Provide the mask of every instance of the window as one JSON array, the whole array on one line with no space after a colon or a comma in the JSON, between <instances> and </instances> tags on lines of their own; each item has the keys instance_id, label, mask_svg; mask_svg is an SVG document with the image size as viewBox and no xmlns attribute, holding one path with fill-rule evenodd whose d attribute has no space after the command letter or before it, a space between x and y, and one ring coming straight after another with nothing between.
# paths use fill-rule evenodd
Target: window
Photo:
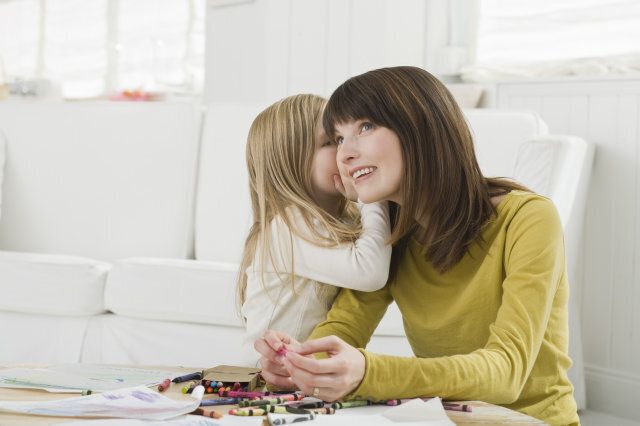
<instances>
[{"instance_id":1,"label":"window","mask_svg":"<svg viewBox=\"0 0 640 426\"><path fill-rule=\"evenodd\" d=\"M47 79L59 85L63 97L72 99L97 97L125 90L141 90L152 92L199 94L202 89L204 74L205 0L6 0L0 2L0 54L7 79Z\"/></svg>"},{"instance_id":2,"label":"window","mask_svg":"<svg viewBox=\"0 0 640 426\"><path fill-rule=\"evenodd\" d=\"M496 69L527 64L538 64L538 68L527 68L528 73L544 70L553 75L552 66L559 73L563 73L563 68L573 67L573 71L597 72L620 71L637 66L640 53L640 2L633 0L557 0L551 1L529 0L481 0L480 5L476 57L476 67L486 67ZM575 66L581 63L590 65L585 67Z\"/></svg>"}]
</instances>

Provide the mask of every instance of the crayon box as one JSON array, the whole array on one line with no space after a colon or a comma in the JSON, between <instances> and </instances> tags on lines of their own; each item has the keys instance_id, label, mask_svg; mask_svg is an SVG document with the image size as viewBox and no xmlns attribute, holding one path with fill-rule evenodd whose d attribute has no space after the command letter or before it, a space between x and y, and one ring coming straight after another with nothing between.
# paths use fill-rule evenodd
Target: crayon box
<instances>
[{"instance_id":1,"label":"crayon box","mask_svg":"<svg viewBox=\"0 0 640 426\"><path fill-rule=\"evenodd\" d=\"M263 385L262 380L259 374L262 370L255 368L242 367L226 365L221 365L203 370L203 376L202 380L209 380L217 382L222 382L226 385L232 385L237 382L243 387L247 387L247 390L251 391Z\"/></svg>"}]
</instances>

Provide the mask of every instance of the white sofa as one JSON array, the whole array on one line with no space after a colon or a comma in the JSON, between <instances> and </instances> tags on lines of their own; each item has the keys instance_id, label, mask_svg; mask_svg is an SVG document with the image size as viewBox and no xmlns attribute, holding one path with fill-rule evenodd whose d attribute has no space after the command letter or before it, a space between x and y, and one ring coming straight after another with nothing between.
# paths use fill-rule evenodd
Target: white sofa
<instances>
[{"instance_id":1,"label":"white sofa","mask_svg":"<svg viewBox=\"0 0 640 426\"><path fill-rule=\"evenodd\" d=\"M0 137L6 141L0 236L0 364L81 362L186 365L212 365L235 362L243 334L235 309L234 286L237 266L250 216L244 151L246 134L252 120L265 104L212 104L205 109L186 103L0 103ZM565 228L571 276L575 276L586 189L594 149L578 137L548 136L545 124L532 113L468 109L465 113L474 132L480 164L486 175L513 176L556 201ZM392 305L368 347L375 351L411 356L398 310ZM577 304L571 304L571 352L576 362L571 372L580 406L585 401Z\"/></svg>"}]
</instances>

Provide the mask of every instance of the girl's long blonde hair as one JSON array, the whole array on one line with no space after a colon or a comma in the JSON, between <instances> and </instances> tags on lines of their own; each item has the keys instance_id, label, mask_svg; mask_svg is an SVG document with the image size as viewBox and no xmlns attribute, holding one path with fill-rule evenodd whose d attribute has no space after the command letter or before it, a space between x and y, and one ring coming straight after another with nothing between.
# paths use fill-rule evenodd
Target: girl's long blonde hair
<instances>
[{"instance_id":1,"label":"girl's long blonde hair","mask_svg":"<svg viewBox=\"0 0 640 426\"><path fill-rule=\"evenodd\" d=\"M311 170L315 149L315 135L327 100L317 95L303 94L285 98L273 104L259 114L252 123L247 140L246 159L248 168L253 221L246 240L237 281L237 300L239 311L246 298L247 277L246 270L256 260L262 276L268 255L271 261L273 255L270 249L270 222L277 217L281 218L289 232L291 268L288 272L288 281L293 285L294 278L292 237L295 235L317 245L329 247L342 243L355 241L361 232L357 211L353 203L345 201L340 205L339 217L334 217L319 206L312 198ZM306 226L304 232L297 229L292 215L292 209L299 213Z\"/></svg>"}]
</instances>

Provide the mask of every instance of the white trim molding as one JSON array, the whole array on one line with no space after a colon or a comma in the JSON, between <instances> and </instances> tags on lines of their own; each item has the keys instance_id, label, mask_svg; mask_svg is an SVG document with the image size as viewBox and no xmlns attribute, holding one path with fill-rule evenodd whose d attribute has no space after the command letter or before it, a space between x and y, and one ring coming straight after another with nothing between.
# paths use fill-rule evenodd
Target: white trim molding
<instances>
[{"instance_id":1,"label":"white trim molding","mask_svg":"<svg viewBox=\"0 0 640 426\"><path fill-rule=\"evenodd\" d=\"M640 376L634 375L625 371L621 371L610 368L605 368L590 364L585 364L587 399L587 405L590 410L600 411L610 413L616 416L631 419L636 421L640 421L640 411L638 411L638 402L640 398Z\"/></svg>"}]
</instances>

